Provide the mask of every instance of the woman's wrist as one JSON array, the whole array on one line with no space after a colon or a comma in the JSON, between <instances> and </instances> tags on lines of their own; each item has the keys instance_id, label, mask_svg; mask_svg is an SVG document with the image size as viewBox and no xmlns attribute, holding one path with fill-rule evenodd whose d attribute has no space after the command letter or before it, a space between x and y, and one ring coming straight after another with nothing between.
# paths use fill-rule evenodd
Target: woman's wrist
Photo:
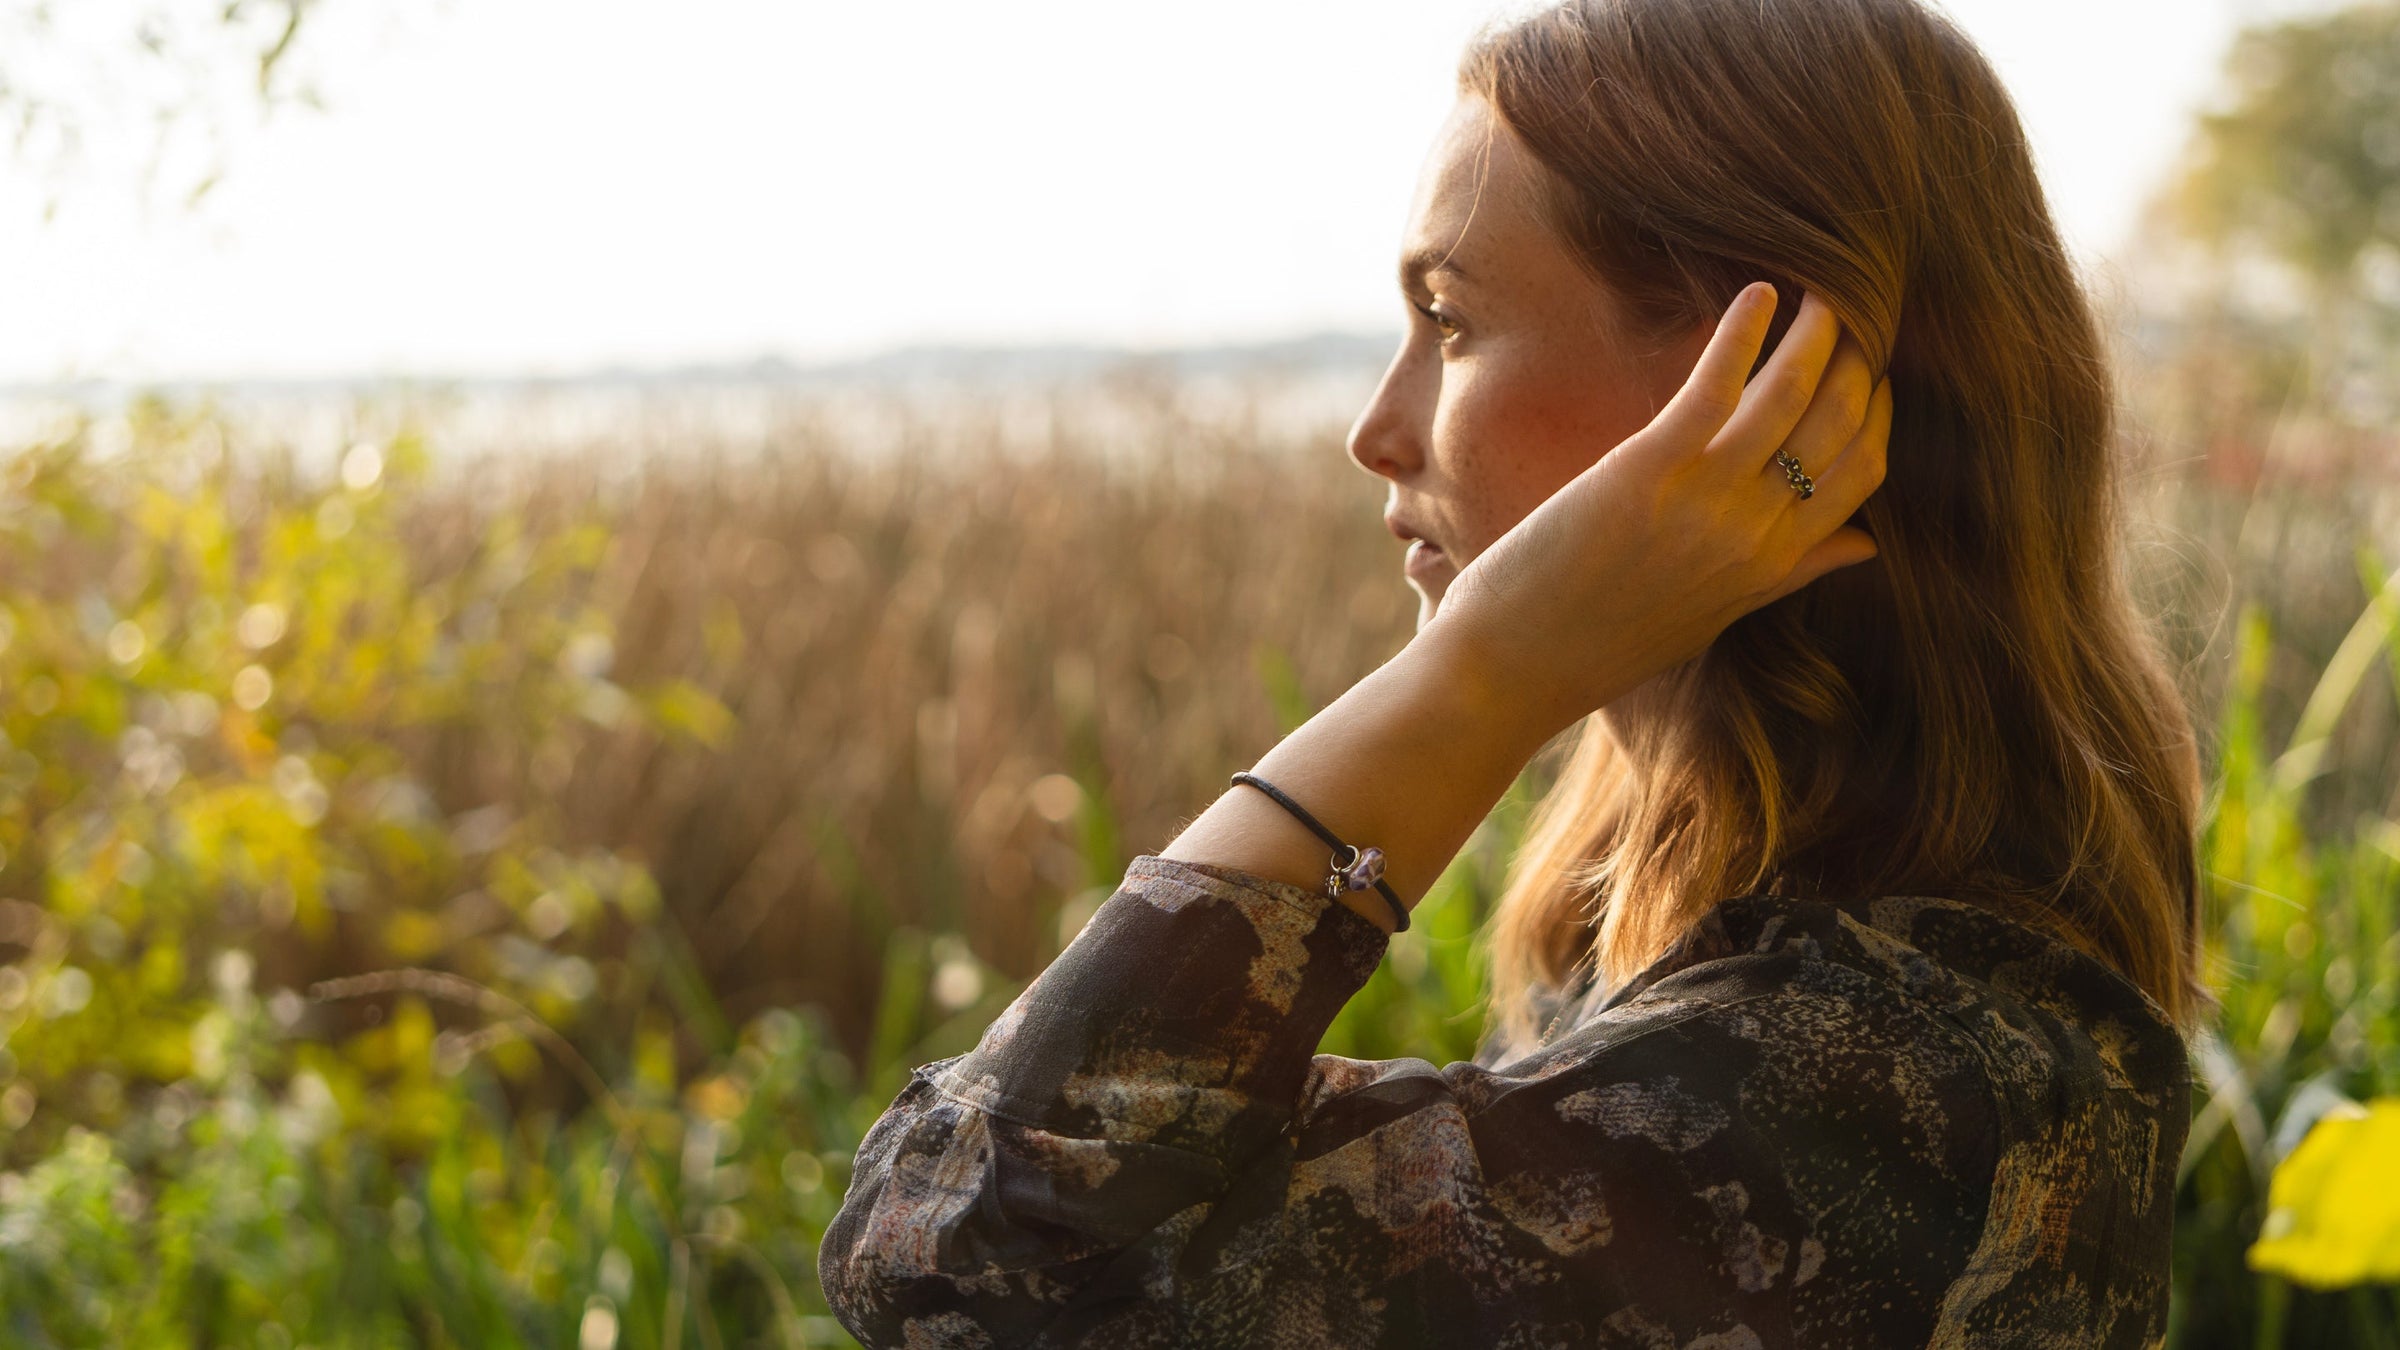
<instances>
[{"instance_id":1,"label":"woman's wrist","mask_svg":"<svg viewBox=\"0 0 2400 1350\"><path fill-rule=\"evenodd\" d=\"M1397 654L1259 759L1254 771L1293 797L1348 844L1384 850L1387 881L1408 906L1424 895L1523 766L1557 730L1534 703L1512 696L1500 672L1460 629L1440 632L1436 621ZM1159 856L1217 864L1315 889L1323 886L1332 851L1265 793L1234 787L1197 818ZM1388 931L1394 923L1382 896L1372 891L1344 895L1342 902Z\"/></svg>"},{"instance_id":2,"label":"woman's wrist","mask_svg":"<svg viewBox=\"0 0 2400 1350\"><path fill-rule=\"evenodd\" d=\"M1437 715L1496 746L1510 746L1522 751L1519 767L1559 732L1579 721L1588 708L1569 709L1557 693L1534 682L1534 662L1520 659L1475 630L1462 616L1445 623L1439 612L1396 658L1417 665ZM1600 672L1581 672L1588 679Z\"/></svg>"}]
</instances>

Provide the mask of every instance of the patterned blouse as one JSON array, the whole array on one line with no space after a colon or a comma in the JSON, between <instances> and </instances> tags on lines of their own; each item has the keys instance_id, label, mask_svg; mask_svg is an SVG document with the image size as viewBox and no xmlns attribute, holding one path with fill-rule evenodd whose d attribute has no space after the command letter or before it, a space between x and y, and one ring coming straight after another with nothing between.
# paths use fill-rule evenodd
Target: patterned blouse
<instances>
[{"instance_id":1,"label":"patterned blouse","mask_svg":"<svg viewBox=\"0 0 2400 1350\"><path fill-rule=\"evenodd\" d=\"M1941 898L1893 897L1838 904L1754 894L1725 902L1633 982L1558 1000L1558 1030L1536 1049L1439 1067L1417 1058L1372 1062L1312 1053L1332 1020L1382 959L1389 937L1361 915L1308 889L1223 867L1142 856L1073 944L989 1027L973 1052L923 1066L863 1141L846 1199L819 1253L822 1286L840 1320L869 1347L1675 1347L1685 1350L1885 1346L2134 1347L2164 1340L2174 1176L2188 1121L2190 1083L2185 1044L2140 990L2095 960L1980 907Z\"/></svg>"}]
</instances>

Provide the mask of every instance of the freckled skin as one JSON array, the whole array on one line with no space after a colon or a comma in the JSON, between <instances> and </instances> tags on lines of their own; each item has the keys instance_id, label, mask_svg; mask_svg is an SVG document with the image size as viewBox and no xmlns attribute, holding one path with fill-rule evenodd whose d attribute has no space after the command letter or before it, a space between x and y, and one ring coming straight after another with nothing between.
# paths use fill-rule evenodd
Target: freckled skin
<instances>
[{"instance_id":1,"label":"freckled skin","mask_svg":"<svg viewBox=\"0 0 2400 1350\"><path fill-rule=\"evenodd\" d=\"M1443 550L1447 564L1427 578L1410 578L1420 597L1419 628L1434 616L1451 577L1558 488L1651 420L1691 372L1714 327L1704 322L1662 341L1619 332L1614 299L1543 218L1535 192L1545 171L1483 99L1462 95L1426 160L1402 241L1402 258L1422 248L1455 261L1464 277L1437 270L1402 283L1411 314L1406 338L1349 435L1350 458L1391 483L1387 511ZM1429 306L1446 324L1419 311Z\"/></svg>"}]
</instances>

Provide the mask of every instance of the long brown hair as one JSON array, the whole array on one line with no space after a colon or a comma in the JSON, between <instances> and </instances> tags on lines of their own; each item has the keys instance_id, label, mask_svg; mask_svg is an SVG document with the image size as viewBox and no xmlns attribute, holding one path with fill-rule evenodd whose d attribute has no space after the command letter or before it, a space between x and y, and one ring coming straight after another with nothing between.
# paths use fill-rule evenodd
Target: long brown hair
<instances>
[{"instance_id":1,"label":"long brown hair","mask_svg":"<svg viewBox=\"0 0 2400 1350\"><path fill-rule=\"evenodd\" d=\"M2133 601L2123 563L2110 378L2094 316L2048 210L2011 98L1963 33L1915 0L1571 0L1477 35L1460 63L1460 90L1486 99L1545 168L1555 226L1637 326L1662 335L1712 320L1751 279L1776 282L1789 312L1802 287L1823 297L1894 383L1887 479L1858 519L1879 541L1879 559L1840 571L1733 624L1705 653L1637 691L1635 716L1588 719L1555 785L1535 812L1492 927L1493 985L1502 1040L1520 1047L1534 1035L1534 984L1563 988L1586 959L1611 984L1638 972L1722 898L1757 891L1825 899L1906 893L1971 899L2064 939L2126 975L2188 1031L2210 1003L2198 969L2197 754L2190 718Z\"/></svg>"}]
</instances>

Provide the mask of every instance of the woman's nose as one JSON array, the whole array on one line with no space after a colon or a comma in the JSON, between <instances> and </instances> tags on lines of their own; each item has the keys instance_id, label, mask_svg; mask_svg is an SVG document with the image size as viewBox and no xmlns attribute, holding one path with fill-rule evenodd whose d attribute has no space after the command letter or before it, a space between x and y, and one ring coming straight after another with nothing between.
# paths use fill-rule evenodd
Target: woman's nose
<instances>
[{"instance_id":1,"label":"woman's nose","mask_svg":"<svg viewBox=\"0 0 2400 1350\"><path fill-rule=\"evenodd\" d=\"M1409 368L1409 350L1404 343L1349 432L1346 448L1351 459L1367 471L1396 481L1412 475L1422 468L1430 408L1418 409L1422 401Z\"/></svg>"}]
</instances>

